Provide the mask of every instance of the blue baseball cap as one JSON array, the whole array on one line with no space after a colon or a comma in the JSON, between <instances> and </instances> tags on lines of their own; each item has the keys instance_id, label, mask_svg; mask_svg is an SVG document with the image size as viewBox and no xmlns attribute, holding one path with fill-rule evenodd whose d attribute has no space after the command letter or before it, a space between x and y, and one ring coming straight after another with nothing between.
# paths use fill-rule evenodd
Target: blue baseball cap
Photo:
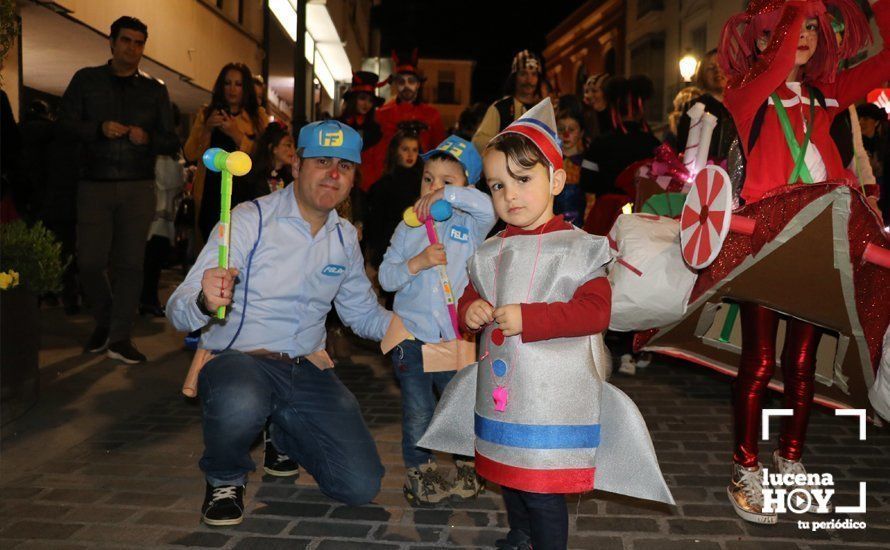
<instances>
[{"instance_id":1,"label":"blue baseball cap","mask_svg":"<svg viewBox=\"0 0 890 550\"><path fill-rule=\"evenodd\" d=\"M475 147L470 142L455 135L452 135L447 138L434 149L420 156L426 161L432 156L438 153L445 153L457 160L463 167L469 185L473 185L477 183L480 177L482 170L482 159Z\"/></svg>"},{"instance_id":2,"label":"blue baseball cap","mask_svg":"<svg viewBox=\"0 0 890 550\"><path fill-rule=\"evenodd\" d=\"M302 150L302 158L330 157L351 161L357 164L361 164L361 153L363 144L361 136L352 128L335 120L325 120L308 124L301 128L298 137L297 147Z\"/></svg>"}]
</instances>

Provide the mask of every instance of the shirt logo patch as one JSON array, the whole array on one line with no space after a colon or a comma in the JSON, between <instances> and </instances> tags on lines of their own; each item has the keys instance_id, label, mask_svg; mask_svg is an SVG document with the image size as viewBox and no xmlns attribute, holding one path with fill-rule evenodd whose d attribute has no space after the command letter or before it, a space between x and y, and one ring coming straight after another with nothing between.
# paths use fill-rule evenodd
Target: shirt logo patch
<instances>
[{"instance_id":1,"label":"shirt logo patch","mask_svg":"<svg viewBox=\"0 0 890 550\"><path fill-rule=\"evenodd\" d=\"M469 240L469 231L467 228L460 226L455 226L450 229L449 234L449 238L455 241L463 243L467 243Z\"/></svg>"},{"instance_id":2,"label":"shirt logo patch","mask_svg":"<svg viewBox=\"0 0 890 550\"><path fill-rule=\"evenodd\" d=\"M345 273L346 269L344 266L335 264L329 264L323 268L322 273L323 275L332 277L339 276Z\"/></svg>"}]
</instances>

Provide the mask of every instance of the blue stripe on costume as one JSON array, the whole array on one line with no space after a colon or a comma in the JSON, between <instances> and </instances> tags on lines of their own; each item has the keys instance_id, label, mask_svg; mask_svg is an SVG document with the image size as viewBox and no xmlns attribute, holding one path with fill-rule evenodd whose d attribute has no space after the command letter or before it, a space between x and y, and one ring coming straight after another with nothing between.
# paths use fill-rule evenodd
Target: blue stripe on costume
<instances>
[{"instance_id":1,"label":"blue stripe on costume","mask_svg":"<svg viewBox=\"0 0 890 550\"><path fill-rule=\"evenodd\" d=\"M531 118L525 118L516 121L519 123L530 123L538 127L538 129L542 130L548 135L555 141L557 136L551 128L545 123L539 120Z\"/></svg>"},{"instance_id":2,"label":"blue stripe on costume","mask_svg":"<svg viewBox=\"0 0 890 550\"><path fill-rule=\"evenodd\" d=\"M508 423L486 418L475 414L475 435L481 439L496 444L512 447L536 449L560 449L593 448L598 447L600 440L600 425L532 425Z\"/></svg>"}]
</instances>

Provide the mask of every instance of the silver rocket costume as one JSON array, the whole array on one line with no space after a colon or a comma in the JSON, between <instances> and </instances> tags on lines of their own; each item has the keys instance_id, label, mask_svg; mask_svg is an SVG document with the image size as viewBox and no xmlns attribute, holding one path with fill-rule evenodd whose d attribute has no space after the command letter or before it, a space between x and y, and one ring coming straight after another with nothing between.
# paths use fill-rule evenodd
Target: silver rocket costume
<instances>
[{"instance_id":1,"label":"silver rocket costume","mask_svg":"<svg viewBox=\"0 0 890 550\"><path fill-rule=\"evenodd\" d=\"M622 392L603 380L610 359L601 334L522 343L521 335L499 339L495 325L489 325L480 336L479 361L461 370L445 391L429 429L419 443L421 447L467 455L475 452L477 473L493 482L516 489L544 493L578 493L594 489L594 478L598 489L674 504L661 474L645 423L633 402ZM532 235L496 236L483 243L469 262L469 276L480 296L496 307L508 304L569 301L578 287L593 279L605 276L605 266L610 258L606 239L575 229ZM507 392L506 406L497 407L493 394Z\"/></svg>"}]
</instances>

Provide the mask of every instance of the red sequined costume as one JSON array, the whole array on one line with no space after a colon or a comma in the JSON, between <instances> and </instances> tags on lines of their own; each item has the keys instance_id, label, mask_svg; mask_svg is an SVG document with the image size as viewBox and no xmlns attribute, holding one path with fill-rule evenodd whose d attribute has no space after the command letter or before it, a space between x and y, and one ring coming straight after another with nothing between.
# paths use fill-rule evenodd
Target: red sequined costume
<instances>
[{"instance_id":1,"label":"red sequined costume","mask_svg":"<svg viewBox=\"0 0 890 550\"><path fill-rule=\"evenodd\" d=\"M890 76L890 0L881 0L872 6L878 25L886 39L883 51L854 68L836 73L838 60L852 56L866 44L869 38L867 24L859 8L850 0L814 1L755 0L745 13L733 17L725 26L720 47L720 62L730 79L725 94L725 104L734 118L747 157L746 178L741 196L751 205L771 190L787 184L795 164L771 95L776 94L785 108L798 142L803 144L808 124L812 126L805 162L814 182L829 180L849 180L853 177L844 167L828 130L834 117ZM749 468L758 465L758 441L763 396L776 365L776 339L779 317L775 311L748 302L741 306L742 332L742 354L734 391L735 441L734 462ZM814 390L815 355L821 329L800 320L789 318L782 357L785 407L794 410L794 416L784 418L779 445L779 455L790 460L799 460L803 449ZM793 68L804 21L815 17L819 23L818 45L812 58L802 69L802 83L785 82ZM824 4L835 6L843 18L845 27L842 44L838 46ZM757 54L756 39L771 30L771 40L766 49Z\"/></svg>"}]
</instances>

